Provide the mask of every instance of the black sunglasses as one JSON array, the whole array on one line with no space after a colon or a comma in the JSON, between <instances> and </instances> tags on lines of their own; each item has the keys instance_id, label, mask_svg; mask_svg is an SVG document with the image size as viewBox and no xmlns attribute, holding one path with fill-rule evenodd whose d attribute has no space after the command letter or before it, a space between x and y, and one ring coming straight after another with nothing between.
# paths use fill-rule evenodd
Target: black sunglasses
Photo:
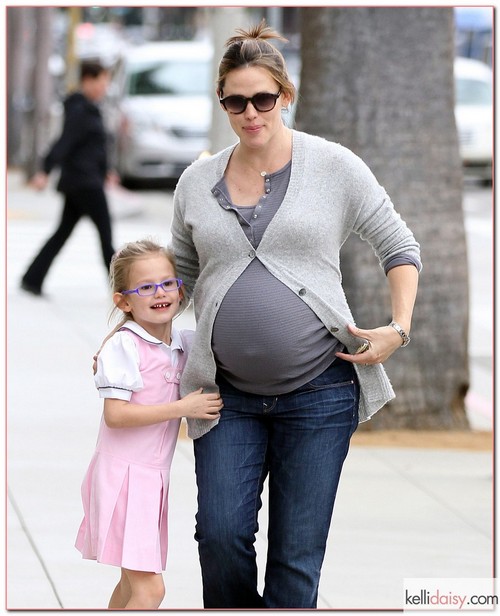
<instances>
[{"instance_id":1,"label":"black sunglasses","mask_svg":"<svg viewBox=\"0 0 500 616\"><path fill-rule=\"evenodd\" d=\"M221 99L219 101L226 111L236 114L240 114L245 111L249 102L251 102L254 108L259 112L267 112L273 110L277 100L281 94L281 90L276 94L264 92L258 93L251 97L247 98L241 95L231 95Z\"/></svg>"}]
</instances>

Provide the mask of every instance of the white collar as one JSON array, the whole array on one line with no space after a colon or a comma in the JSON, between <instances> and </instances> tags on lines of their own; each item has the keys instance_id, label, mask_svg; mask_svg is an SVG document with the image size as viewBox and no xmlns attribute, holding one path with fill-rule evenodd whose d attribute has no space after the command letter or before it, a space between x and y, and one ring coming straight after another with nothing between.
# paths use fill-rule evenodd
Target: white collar
<instances>
[{"instance_id":1,"label":"white collar","mask_svg":"<svg viewBox=\"0 0 500 616\"><path fill-rule=\"evenodd\" d=\"M182 339L179 332L176 328L172 327L171 338L171 344L168 345L150 334L141 326L136 322L130 319L122 325L120 329L128 329L140 337L147 342L152 344L161 345L163 344L172 350L177 349L183 351L183 346Z\"/></svg>"}]
</instances>

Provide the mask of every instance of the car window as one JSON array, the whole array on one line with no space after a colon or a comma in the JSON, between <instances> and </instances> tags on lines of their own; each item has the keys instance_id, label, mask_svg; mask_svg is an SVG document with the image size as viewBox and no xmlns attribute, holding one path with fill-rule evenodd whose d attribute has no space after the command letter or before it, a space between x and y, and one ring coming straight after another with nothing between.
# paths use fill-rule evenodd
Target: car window
<instances>
[{"instance_id":1,"label":"car window","mask_svg":"<svg viewBox=\"0 0 500 616\"><path fill-rule=\"evenodd\" d=\"M455 82L456 92L456 103L462 105L492 105L492 87L489 83L475 79L458 78Z\"/></svg>"},{"instance_id":2,"label":"car window","mask_svg":"<svg viewBox=\"0 0 500 616\"><path fill-rule=\"evenodd\" d=\"M192 95L205 94L209 91L210 71L210 62L190 62L180 61L178 62L158 62L130 68L128 91L128 95Z\"/></svg>"}]
</instances>

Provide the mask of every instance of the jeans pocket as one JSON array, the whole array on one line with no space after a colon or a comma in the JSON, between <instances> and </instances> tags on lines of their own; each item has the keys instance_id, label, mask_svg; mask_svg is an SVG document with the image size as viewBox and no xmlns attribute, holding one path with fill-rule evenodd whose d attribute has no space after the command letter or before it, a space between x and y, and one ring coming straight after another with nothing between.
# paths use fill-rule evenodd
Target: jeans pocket
<instances>
[{"instance_id":1,"label":"jeans pocket","mask_svg":"<svg viewBox=\"0 0 500 616\"><path fill-rule=\"evenodd\" d=\"M354 367L350 362L337 358L325 371L307 383L300 387L298 391L303 392L312 392L332 388L341 388L347 386L352 386L357 383L357 376L355 372Z\"/></svg>"}]
</instances>

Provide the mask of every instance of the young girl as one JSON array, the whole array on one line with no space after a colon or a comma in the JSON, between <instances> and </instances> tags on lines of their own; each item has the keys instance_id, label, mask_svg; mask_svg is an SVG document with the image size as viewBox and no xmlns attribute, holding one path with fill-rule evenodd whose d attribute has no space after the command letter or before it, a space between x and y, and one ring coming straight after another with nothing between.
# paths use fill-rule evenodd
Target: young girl
<instances>
[{"instance_id":1,"label":"young girl","mask_svg":"<svg viewBox=\"0 0 500 616\"><path fill-rule=\"evenodd\" d=\"M179 384L193 332L172 328L172 319L179 312L183 298L182 281L177 278L173 254L150 240L126 244L113 258L110 273L115 309L123 312L124 319L119 328L105 343L97 359L96 385L104 402L104 410L95 452L82 485L84 518L78 533L76 546L85 558L121 567L121 578L110 599L109 608L122 609L158 609L165 593L161 571L165 569L167 550L167 503L170 467L182 417L209 419L217 418L222 405L219 394L203 394L201 388L179 400Z\"/></svg>"}]
</instances>

